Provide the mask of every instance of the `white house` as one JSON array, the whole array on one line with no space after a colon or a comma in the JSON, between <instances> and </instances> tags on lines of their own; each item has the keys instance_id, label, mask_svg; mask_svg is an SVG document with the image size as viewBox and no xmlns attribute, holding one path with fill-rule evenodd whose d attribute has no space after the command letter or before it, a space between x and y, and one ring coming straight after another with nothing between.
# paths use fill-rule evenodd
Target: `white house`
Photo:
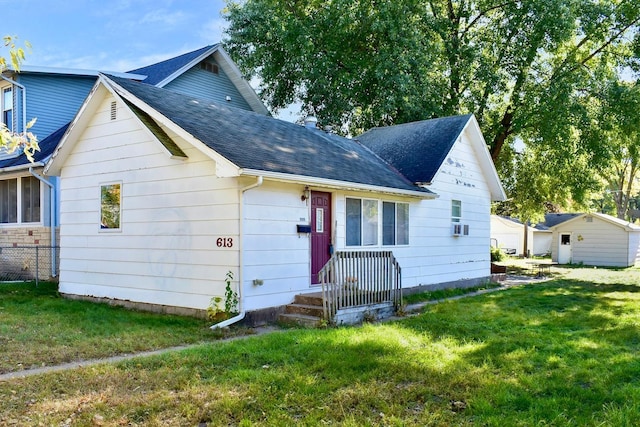
<instances>
[{"instance_id":1,"label":"white house","mask_svg":"<svg viewBox=\"0 0 640 427\"><path fill-rule=\"evenodd\" d=\"M247 111L115 77L101 76L47 165L45 173L61 177L61 223L60 290L61 294L133 302L160 308L206 309L213 296L223 295L225 274L231 272L240 297L242 314L273 311L275 307L291 303L295 295L318 292L318 274L331 258L346 251L365 254L390 253L401 267L402 287L472 285L490 277L489 224L491 201L506 198L477 123L473 115L452 117L372 130L352 140ZM365 280L362 275L348 280ZM395 145L396 154L387 152Z\"/></svg>"},{"instance_id":2,"label":"white house","mask_svg":"<svg viewBox=\"0 0 640 427\"><path fill-rule=\"evenodd\" d=\"M27 122L32 119L38 119L30 130L38 137L40 150L35 153L33 163L20 149L10 154L0 150L0 252L0 277L11 280L47 279L57 275L57 257L56 253L59 207L57 202L58 180L54 177L47 179L41 176L43 168L97 80L99 72L95 70L43 67L23 65L20 72L7 68L0 75L0 106L2 110L0 121L10 129L19 132L25 131ZM269 114L267 109L247 82L220 44L207 46L127 73L117 73L119 77L129 78L184 94L263 114Z\"/></svg>"},{"instance_id":3,"label":"white house","mask_svg":"<svg viewBox=\"0 0 640 427\"><path fill-rule=\"evenodd\" d=\"M582 214L555 226L551 227L553 237L552 244L552 259L562 264L569 263L582 263L587 265L624 267L633 266L640 261L640 226L619 219L608 215L594 212Z\"/></svg>"}]
</instances>

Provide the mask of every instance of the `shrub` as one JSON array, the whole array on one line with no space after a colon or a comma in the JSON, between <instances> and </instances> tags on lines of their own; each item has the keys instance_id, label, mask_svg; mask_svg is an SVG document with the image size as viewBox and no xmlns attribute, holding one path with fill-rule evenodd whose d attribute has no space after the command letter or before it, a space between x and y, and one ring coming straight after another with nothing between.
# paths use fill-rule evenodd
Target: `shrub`
<instances>
[{"instance_id":1,"label":"shrub","mask_svg":"<svg viewBox=\"0 0 640 427\"><path fill-rule=\"evenodd\" d=\"M504 260L506 256L504 252L500 248L496 247L491 247L491 262L495 262Z\"/></svg>"}]
</instances>

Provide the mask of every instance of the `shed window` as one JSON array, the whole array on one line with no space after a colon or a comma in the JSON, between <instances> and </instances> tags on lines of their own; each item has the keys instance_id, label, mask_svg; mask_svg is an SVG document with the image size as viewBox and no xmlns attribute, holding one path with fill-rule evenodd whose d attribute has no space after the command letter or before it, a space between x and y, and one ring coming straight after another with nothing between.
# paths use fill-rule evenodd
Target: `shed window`
<instances>
[{"instance_id":1,"label":"shed window","mask_svg":"<svg viewBox=\"0 0 640 427\"><path fill-rule=\"evenodd\" d=\"M120 219L121 215L121 183L116 183L112 184L101 185L101 208L100 210L101 218L100 229L120 229L121 225Z\"/></svg>"}]
</instances>

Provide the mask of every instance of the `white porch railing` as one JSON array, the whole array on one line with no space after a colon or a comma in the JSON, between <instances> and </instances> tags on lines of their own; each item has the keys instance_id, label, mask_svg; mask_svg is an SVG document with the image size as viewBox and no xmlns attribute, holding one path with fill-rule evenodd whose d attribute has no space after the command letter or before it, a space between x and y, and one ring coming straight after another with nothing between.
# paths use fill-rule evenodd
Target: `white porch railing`
<instances>
[{"instance_id":1,"label":"white porch railing","mask_svg":"<svg viewBox=\"0 0 640 427\"><path fill-rule=\"evenodd\" d=\"M319 280L322 285L324 316L327 321L332 321L337 311L343 308L370 305L386 302L393 302L396 308L402 304L401 277L401 268L391 251L340 251L335 253L319 273Z\"/></svg>"}]
</instances>

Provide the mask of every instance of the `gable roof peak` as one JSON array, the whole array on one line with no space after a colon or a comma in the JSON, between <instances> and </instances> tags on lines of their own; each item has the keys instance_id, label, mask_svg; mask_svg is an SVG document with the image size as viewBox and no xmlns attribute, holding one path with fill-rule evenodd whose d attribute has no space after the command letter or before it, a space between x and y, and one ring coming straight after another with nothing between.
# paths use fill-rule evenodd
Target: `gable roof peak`
<instances>
[{"instance_id":1,"label":"gable roof peak","mask_svg":"<svg viewBox=\"0 0 640 427\"><path fill-rule=\"evenodd\" d=\"M145 66L129 71L131 73L142 74L147 76L143 81L144 83L162 87L169 82L164 80L173 79L175 74L186 66L191 66L213 53L219 47L219 43L205 46L195 50L188 52Z\"/></svg>"}]
</instances>

